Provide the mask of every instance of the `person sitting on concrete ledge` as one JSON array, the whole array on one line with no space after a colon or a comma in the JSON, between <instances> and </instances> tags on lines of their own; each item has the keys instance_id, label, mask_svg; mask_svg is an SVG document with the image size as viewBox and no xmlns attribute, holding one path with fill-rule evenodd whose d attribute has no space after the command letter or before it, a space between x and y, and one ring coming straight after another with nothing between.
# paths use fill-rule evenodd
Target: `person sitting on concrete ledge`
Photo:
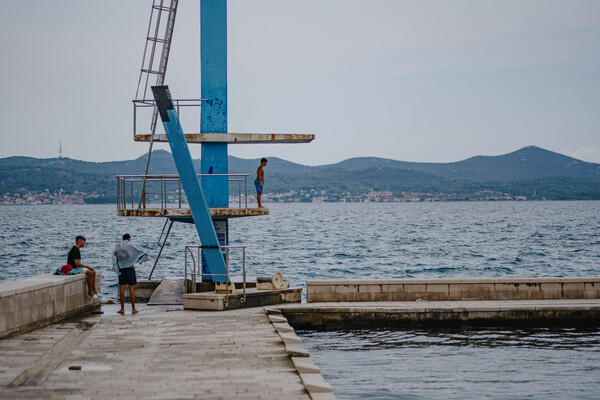
<instances>
[{"instance_id":1,"label":"person sitting on concrete ledge","mask_svg":"<svg viewBox=\"0 0 600 400\"><path fill-rule=\"evenodd\" d=\"M148 260L148 253L142 250L137 246L131 242L131 236L125 233L122 238L122 242L116 245L112 255L112 260L113 270L119 275L119 289L121 309L117 311L120 315L125 313L124 307L125 297L125 285L129 286L130 299L132 306L132 315L138 312L135 307L135 294L134 287L137 282L135 271L134 264L138 263L142 263Z\"/></svg>"},{"instance_id":2,"label":"person sitting on concrete ledge","mask_svg":"<svg viewBox=\"0 0 600 400\"><path fill-rule=\"evenodd\" d=\"M88 291L88 296L98 300L102 297L97 293L95 285L96 281L96 271L92 268L81 263L81 256L80 249L84 247L86 243L86 238L80 235L76 237L76 244L71 249L68 254L67 264L71 265L72 269L71 274L86 274L86 278Z\"/></svg>"}]
</instances>

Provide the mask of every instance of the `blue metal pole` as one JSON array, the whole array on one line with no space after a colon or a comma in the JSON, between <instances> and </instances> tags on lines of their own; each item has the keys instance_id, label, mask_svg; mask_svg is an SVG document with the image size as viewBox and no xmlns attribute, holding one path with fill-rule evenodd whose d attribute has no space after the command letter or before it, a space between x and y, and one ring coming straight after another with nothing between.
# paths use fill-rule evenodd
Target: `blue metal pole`
<instances>
[{"instance_id":1,"label":"blue metal pole","mask_svg":"<svg viewBox=\"0 0 600 400\"><path fill-rule=\"evenodd\" d=\"M201 97L208 100L203 103L201 110L201 133L227 133L227 121L227 0L201 0ZM228 174L228 151L226 143L203 143L201 150L201 174ZM229 201L229 186L227 177L204 177L201 182L209 207L228 207Z\"/></svg>"},{"instance_id":2,"label":"blue metal pole","mask_svg":"<svg viewBox=\"0 0 600 400\"><path fill-rule=\"evenodd\" d=\"M177 113L173 106L171 96L167 86L152 87L155 99L172 152L175 163L180 177L181 183L188 200L194 221L203 249L206 261L206 266L209 274L218 274L223 276L215 276L211 279L218 282L225 282L226 267L224 257L220 252L218 239L204 194L202 190L184 134Z\"/></svg>"}]
</instances>

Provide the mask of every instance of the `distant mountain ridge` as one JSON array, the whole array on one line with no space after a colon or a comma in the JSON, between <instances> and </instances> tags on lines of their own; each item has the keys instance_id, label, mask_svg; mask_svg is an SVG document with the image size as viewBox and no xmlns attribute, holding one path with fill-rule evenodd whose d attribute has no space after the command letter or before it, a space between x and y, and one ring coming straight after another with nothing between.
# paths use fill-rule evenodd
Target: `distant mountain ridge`
<instances>
[{"instance_id":1,"label":"distant mountain ridge","mask_svg":"<svg viewBox=\"0 0 600 400\"><path fill-rule=\"evenodd\" d=\"M461 161L449 163L427 163L409 162L373 157L352 158L335 164L316 166L307 166L270 156L267 171L267 189L273 193L282 193L290 190L321 191L332 193L384 190L397 194L408 192L455 193L466 195L483 190L492 190L526 194L536 193L555 199L600 199L600 164L586 162L534 146L529 146L511 153L497 156L477 156ZM103 162L89 162L64 158L41 159L29 157L9 157L0 159L0 195L21 188L36 190L52 189L62 185L64 190L74 190L83 185L88 189L94 185L107 198L114 198L115 175L131 175L142 174L145 166L146 153L134 160ZM157 150L152 153L149 174L170 174L177 172L170 152ZM229 173L247 173L252 180L260 159L245 159L229 156ZM193 160L198 170L201 160Z\"/></svg>"}]
</instances>

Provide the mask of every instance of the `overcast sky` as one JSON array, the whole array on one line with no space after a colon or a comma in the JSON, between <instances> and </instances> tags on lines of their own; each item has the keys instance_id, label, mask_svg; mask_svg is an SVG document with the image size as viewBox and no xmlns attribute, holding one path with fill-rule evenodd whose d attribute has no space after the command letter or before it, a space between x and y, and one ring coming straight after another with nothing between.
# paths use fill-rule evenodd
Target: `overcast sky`
<instances>
[{"instance_id":1,"label":"overcast sky","mask_svg":"<svg viewBox=\"0 0 600 400\"><path fill-rule=\"evenodd\" d=\"M314 133L317 139L310 144L230 145L230 154L245 158L276 156L303 164L320 165L360 156L375 156L407 161L444 162L461 160L472 156L505 154L531 144L600 164L600 0L529 1L439 0L228 0L229 132ZM0 17L0 108L2 142L0 156L57 157L61 140L64 157L94 161L134 159L147 151L148 145L132 141L132 102L135 95L152 1L19 0L3 2ZM199 35L199 0L180 0L166 82L175 98L200 98ZM198 130L190 124L198 119L185 120L184 131ZM200 145L193 145L193 157L200 157Z\"/></svg>"}]
</instances>

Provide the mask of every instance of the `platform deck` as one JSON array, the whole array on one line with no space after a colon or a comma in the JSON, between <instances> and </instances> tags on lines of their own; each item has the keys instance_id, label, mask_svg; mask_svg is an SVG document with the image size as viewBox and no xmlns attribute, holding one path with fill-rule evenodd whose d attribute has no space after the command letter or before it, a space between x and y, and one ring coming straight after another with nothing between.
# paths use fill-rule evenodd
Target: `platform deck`
<instances>
[{"instance_id":1,"label":"platform deck","mask_svg":"<svg viewBox=\"0 0 600 400\"><path fill-rule=\"evenodd\" d=\"M169 217L192 218L191 210L188 208L147 208L141 209L133 208L131 209L121 209L117 210L117 216L132 217ZM252 216L261 216L269 214L269 209L265 208L210 208L209 210L212 217L234 218Z\"/></svg>"},{"instance_id":2,"label":"platform deck","mask_svg":"<svg viewBox=\"0 0 600 400\"><path fill-rule=\"evenodd\" d=\"M184 135L188 143L219 143L242 144L269 143L309 143L315 138L315 134L293 134L271 133L262 134L256 133L189 133ZM151 134L134 135L134 141L143 142L150 142ZM154 139L155 142L169 142L165 134L155 134Z\"/></svg>"}]
</instances>

